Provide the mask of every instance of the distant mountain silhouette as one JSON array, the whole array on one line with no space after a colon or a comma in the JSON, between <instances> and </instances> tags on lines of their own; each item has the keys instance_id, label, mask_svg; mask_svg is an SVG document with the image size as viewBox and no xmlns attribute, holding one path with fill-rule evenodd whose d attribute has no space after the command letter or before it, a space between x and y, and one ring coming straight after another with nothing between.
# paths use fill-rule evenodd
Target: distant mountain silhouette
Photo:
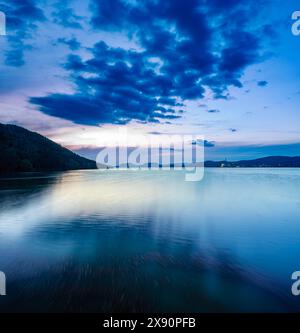
<instances>
[{"instance_id":1,"label":"distant mountain silhouette","mask_svg":"<svg viewBox=\"0 0 300 333\"><path fill-rule=\"evenodd\" d=\"M270 157L266 157L252 160L243 160L234 162L224 161L206 161L205 163L205 167L300 167L300 156L295 157L279 156L268 156Z\"/></svg>"},{"instance_id":2,"label":"distant mountain silhouette","mask_svg":"<svg viewBox=\"0 0 300 333\"><path fill-rule=\"evenodd\" d=\"M61 171L87 169L96 169L96 162L82 157L61 146L37 133L32 132L18 126L12 125L6 125L0 124L0 174L20 172L36 172ZM272 156L251 160L243 160L234 162L224 161L205 161L205 167L268 167L300 167L300 156L295 157L279 156Z\"/></svg>"},{"instance_id":3,"label":"distant mountain silhouette","mask_svg":"<svg viewBox=\"0 0 300 333\"><path fill-rule=\"evenodd\" d=\"M71 151L36 133L27 130L21 127L13 125L6 125L0 124L0 173L29 172L36 172L59 171L86 169L96 169L96 163L92 161L79 156Z\"/></svg>"}]
</instances>

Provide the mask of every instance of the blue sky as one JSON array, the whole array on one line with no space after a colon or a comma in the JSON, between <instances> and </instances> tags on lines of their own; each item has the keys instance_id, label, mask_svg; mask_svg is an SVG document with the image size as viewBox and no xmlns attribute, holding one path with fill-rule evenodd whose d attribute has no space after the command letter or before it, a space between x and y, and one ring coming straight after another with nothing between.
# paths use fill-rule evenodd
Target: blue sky
<instances>
[{"instance_id":1,"label":"blue sky","mask_svg":"<svg viewBox=\"0 0 300 333\"><path fill-rule=\"evenodd\" d=\"M48 0L0 0L0 10L7 16L7 36L0 36L0 122L17 124L39 132L67 147L89 157L100 146L104 137L113 136L117 128L126 126L130 130L137 133L176 134L203 134L207 140L206 159L242 159L273 155L299 155L300 135L299 105L300 101L300 37L291 35L292 13L300 8L299 1L290 0L284 3L280 1L228 0L147 0L143 1L127 0L72 0L66 1Z\"/></svg>"}]
</instances>

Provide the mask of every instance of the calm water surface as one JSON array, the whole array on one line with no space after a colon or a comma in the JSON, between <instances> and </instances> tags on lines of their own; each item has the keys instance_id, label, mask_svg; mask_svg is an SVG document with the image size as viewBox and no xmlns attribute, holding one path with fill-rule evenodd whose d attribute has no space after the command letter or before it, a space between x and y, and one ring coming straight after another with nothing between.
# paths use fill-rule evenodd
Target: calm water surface
<instances>
[{"instance_id":1,"label":"calm water surface","mask_svg":"<svg viewBox=\"0 0 300 333\"><path fill-rule=\"evenodd\" d=\"M300 169L206 169L203 182L185 182L183 173L176 171L82 171L0 179L0 271L5 272L7 279L7 296L0 297L0 312L22 311L85 312L196 312L300 311L300 298L291 295L291 273L300 269Z\"/></svg>"}]
</instances>

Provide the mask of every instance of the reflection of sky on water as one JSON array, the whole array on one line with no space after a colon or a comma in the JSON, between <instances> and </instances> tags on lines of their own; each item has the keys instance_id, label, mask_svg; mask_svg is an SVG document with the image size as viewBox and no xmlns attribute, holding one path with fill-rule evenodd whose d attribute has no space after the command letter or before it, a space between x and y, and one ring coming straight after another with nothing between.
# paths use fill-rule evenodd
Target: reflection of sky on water
<instances>
[{"instance_id":1,"label":"reflection of sky on water","mask_svg":"<svg viewBox=\"0 0 300 333\"><path fill-rule=\"evenodd\" d=\"M89 270L83 274L94 276L98 272L99 278L106 274L120 283L114 274L121 276L126 273L136 276L136 289L145 284L150 288L154 287L147 279L147 272L149 268L151 277L164 279L173 274L184 284L179 288L175 303L180 308L179 293L187 294L186 284L192 278L191 286L206 290L215 303L221 301L215 293L230 291L236 293L240 288L241 294L234 305L225 302L226 308L247 307L242 295L245 290L257 296L251 304L268 310L271 306L267 296L262 296L260 289L274 292L283 299L290 299L290 274L299 268L299 227L298 223L300 196L299 192L300 174L297 169L236 169L232 170L207 169L203 182L187 183L182 172L145 172L90 171L61 173L49 180L1 180L0 244L1 256L0 263L13 277L14 282L30 277L38 281L44 281L40 274L47 272L65 272L67 280L68 270L78 272ZM201 283L196 278L201 274ZM99 272L100 267L107 273ZM193 305L198 306L195 299Z\"/></svg>"}]
</instances>

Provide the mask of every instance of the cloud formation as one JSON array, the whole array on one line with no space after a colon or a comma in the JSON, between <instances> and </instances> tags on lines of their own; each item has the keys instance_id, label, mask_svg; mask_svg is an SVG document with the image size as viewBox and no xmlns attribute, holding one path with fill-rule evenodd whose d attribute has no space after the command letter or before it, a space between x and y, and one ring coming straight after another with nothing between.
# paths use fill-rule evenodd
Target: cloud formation
<instances>
[{"instance_id":1,"label":"cloud formation","mask_svg":"<svg viewBox=\"0 0 300 333\"><path fill-rule=\"evenodd\" d=\"M266 87L268 84L268 82L264 80L260 81L257 82L259 83L257 83L259 87Z\"/></svg>"},{"instance_id":2,"label":"cloud formation","mask_svg":"<svg viewBox=\"0 0 300 333\"><path fill-rule=\"evenodd\" d=\"M37 23L45 20L44 14L40 7L38 6L37 1L31 0L14 0L6 1L0 0L0 10L5 13L7 21L7 37L9 44L9 50L5 54L5 65L17 67L24 65L24 51L31 48L31 45L28 41L37 27L36 26Z\"/></svg>"},{"instance_id":3,"label":"cloud formation","mask_svg":"<svg viewBox=\"0 0 300 333\"><path fill-rule=\"evenodd\" d=\"M194 145L199 145L203 146L202 145L206 148L211 148L215 147L215 143L214 141L202 140L195 140L190 143Z\"/></svg>"},{"instance_id":4,"label":"cloud formation","mask_svg":"<svg viewBox=\"0 0 300 333\"><path fill-rule=\"evenodd\" d=\"M209 113L220 113L220 110L216 109L210 109L206 111Z\"/></svg>"},{"instance_id":5,"label":"cloud formation","mask_svg":"<svg viewBox=\"0 0 300 333\"><path fill-rule=\"evenodd\" d=\"M215 98L227 98L229 86L242 87L241 78L246 68L264 59L264 46L266 35L264 25L256 25L254 19L262 0L254 3L249 0L240 1L234 0L225 1L217 0L206 1L202 0L146 0L142 2L123 0L91 0L91 26L96 31L117 32L127 36L138 45L137 49L114 48L101 41L93 46L91 59L85 60L76 55L70 55L64 67L70 72L70 76L76 85L76 92L72 94L51 94L47 96L30 98L30 101L46 114L70 120L79 124L97 125L106 123L125 124L132 120L144 122L156 122L177 119L184 109L184 101L200 99L204 97L206 91L210 91Z\"/></svg>"},{"instance_id":6,"label":"cloud formation","mask_svg":"<svg viewBox=\"0 0 300 333\"><path fill-rule=\"evenodd\" d=\"M81 44L74 36L71 38L66 38L64 37L58 38L56 43L61 44L67 45L70 49L71 51L75 51L80 49L81 45Z\"/></svg>"},{"instance_id":7,"label":"cloud formation","mask_svg":"<svg viewBox=\"0 0 300 333\"><path fill-rule=\"evenodd\" d=\"M209 148L215 147L215 142L211 141L204 140L204 147Z\"/></svg>"},{"instance_id":8,"label":"cloud formation","mask_svg":"<svg viewBox=\"0 0 300 333\"><path fill-rule=\"evenodd\" d=\"M65 0L63 1L59 1L54 5L55 9L52 14L55 23L62 26L62 27L74 29L82 29L82 26L80 22L83 18L80 16L75 14L70 2L70 0Z\"/></svg>"}]
</instances>

